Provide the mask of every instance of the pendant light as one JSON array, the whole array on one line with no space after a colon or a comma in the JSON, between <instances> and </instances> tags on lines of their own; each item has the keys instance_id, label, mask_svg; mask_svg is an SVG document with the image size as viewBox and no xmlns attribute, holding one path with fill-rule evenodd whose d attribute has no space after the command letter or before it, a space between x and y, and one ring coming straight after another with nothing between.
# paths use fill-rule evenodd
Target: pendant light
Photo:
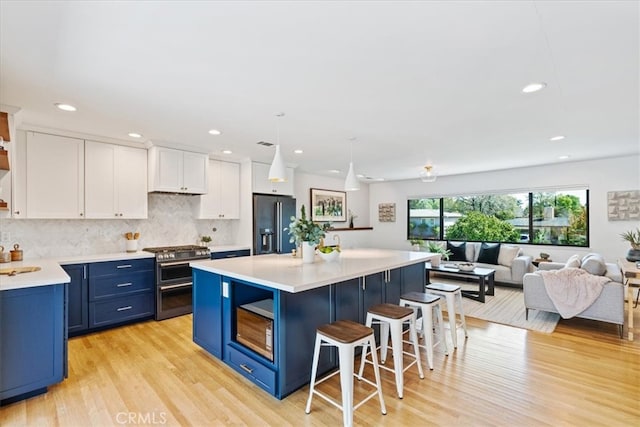
<instances>
[{"instance_id":1,"label":"pendant light","mask_svg":"<svg viewBox=\"0 0 640 427\"><path fill-rule=\"evenodd\" d=\"M353 141L356 139L352 137L350 140L350 161L348 173L346 177L345 184L345 191L356 191L360 189L359 182L355 174L353 164Z\"/></svg>"},{"instance_id":2,"label":"pendant light","mask_svg":"<svg viewBox=\"0 0 640 427\"><path fill-rule=\"evenodd\" d=\"M437 174L433 171L433 167L432 165L428 165L424 167L425 171L421 172L420 177L422 182L426 182L428 183L435 182L437 178Z\"/></svg>"},{"instance_id":3,"label":"pendant light","mask_svg":"<svg viewBox=\"0 0 640 427\"><path fill-rule=\"evenodd\" d=\"M284 116L284 112L276 113L277 121L277 141L276 145L275 154L270 168L268 176L269 181L274 182L287 182L287 177L286 168L280 151L279 136L279 123L280 117Z\"/></svg>"}]
</instances>

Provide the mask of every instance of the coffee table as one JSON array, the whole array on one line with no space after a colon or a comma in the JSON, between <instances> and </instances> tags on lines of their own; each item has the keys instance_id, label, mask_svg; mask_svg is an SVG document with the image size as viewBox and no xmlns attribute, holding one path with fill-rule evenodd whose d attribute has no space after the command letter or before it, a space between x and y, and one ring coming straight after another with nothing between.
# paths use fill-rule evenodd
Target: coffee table
<instances>
[{"instance_id":1,"label":"coffee table","mask_svg":"<svg viewBox=\"0 0 640 427\"><path fill-rule=\"evenodd\" d=\"M440 274L448 275L456 277L473 277L478 279L479 291L469 290L462 290L461 292L463 296L483 303L485 302L485 295L494 295L494 281L495 271L494 269L477 267L471 271L464 271L457 268L450 267L449 264L441 264L434 268L429 262L425 263L426 277L427 284L431 283L430 280L430 273L433 272Z\"/></svg>"}]
</instances>

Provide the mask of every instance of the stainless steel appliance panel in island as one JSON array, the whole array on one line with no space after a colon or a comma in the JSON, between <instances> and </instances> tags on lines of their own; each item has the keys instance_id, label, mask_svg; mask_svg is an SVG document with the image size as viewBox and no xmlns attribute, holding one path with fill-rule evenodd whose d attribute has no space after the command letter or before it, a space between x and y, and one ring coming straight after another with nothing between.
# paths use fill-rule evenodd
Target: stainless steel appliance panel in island
<instances>
[{"instance_id":1,"label":"stainless steel appliance panel in island","mask_svg":"<svg viewBox=\"0 0 640 427\"><path fill-rule=\"evenodd\" d=\"M278 253L288 253L295 248L295 244L289 242L289 235L287 230L292 216L296 216L296 202L295 198L283 196L277 196L254 194L253 199L253 223L254 227L253 234L254 243L253 252L254 255Z\"/></svg>"}]
</instances>

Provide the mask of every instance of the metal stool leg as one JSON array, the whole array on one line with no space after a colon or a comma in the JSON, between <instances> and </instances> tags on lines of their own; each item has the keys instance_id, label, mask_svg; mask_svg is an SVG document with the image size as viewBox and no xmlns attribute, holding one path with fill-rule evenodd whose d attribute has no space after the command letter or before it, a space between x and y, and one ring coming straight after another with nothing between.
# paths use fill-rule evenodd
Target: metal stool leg
<instances>
[{"instance_id":1,"label":"metal stool leg","mask_svg":"<svg viewBox=\"0 0 640 427\"><path fill-rule=\"evenodd\" d=\"M339 354L340 383L342 394L343 420L344 426L352 426L353 424L353 372L354 367L353 352L353 346L344 345L338 346Z\"/></svg>"},{"instance_id":2,"label":"metal stool leg","mask_svg":"<svg viewBox=\"0 0 640 427\"><path fill-rule=\"evenodd\" d=\"M458 313L460 317L460 319L461 325L464 331L465 337L466 339L468 336L465 317L463 306L462 294L459 290L457 293L456 291L456 297L458 304L459 308Z\"/></svg>"},{"instance_id":3,"label":"metal stool leg","mask_svg":"<svg viewBox=\"0 0 640 427\"><path fill-rule=\"evenodd\" d=\"M314 351L312 366L312 370L310 388L309 395L305 411L308 415L310 412L312 399L315 386L319 356L321 345L321 338L317 333L316 335Z\"/></svg>"}]
</instances>

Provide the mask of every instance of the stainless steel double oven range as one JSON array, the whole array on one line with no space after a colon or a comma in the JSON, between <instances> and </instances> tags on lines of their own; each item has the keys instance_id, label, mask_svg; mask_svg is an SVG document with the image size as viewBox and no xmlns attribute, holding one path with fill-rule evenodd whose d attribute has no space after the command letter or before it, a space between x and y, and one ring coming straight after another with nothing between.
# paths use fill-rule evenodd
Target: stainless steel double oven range
<instances>
[{"instance_id":1,"label":"stainless steel double oven range","mask_svg":"<svg viewBox=\"0 0 640 427\"><path fill-rule=\"evenodd\" d=\"M210 250L206 247L189 245L185 246L161 247L146 248L142 250L156 254L156 301L155 320L161 320L190 313L192 312L192 293L193 285L191 268L188 262L196 260L210 259Z\"/></svg>"}]
</instances>

